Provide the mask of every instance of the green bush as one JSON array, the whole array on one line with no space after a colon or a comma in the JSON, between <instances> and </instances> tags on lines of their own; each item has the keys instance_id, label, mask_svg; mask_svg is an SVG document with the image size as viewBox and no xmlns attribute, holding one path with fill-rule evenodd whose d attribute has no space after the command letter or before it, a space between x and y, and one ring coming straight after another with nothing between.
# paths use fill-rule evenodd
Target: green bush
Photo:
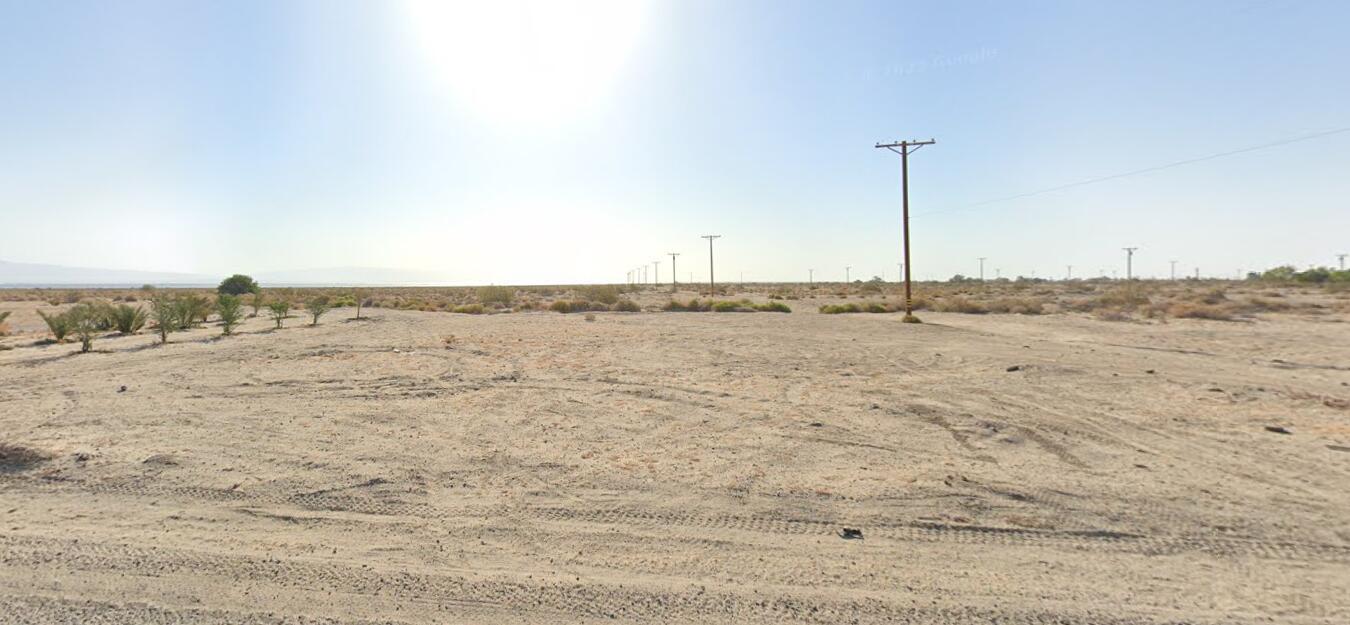
<instances>
[{"instance_id":1,"label":"green bush","mask_svg":"<svg viewBox=\"0 0 1350 625\"><path fill-rule=\"evenodd\" d=\"M204 296L193 293L189 293L180 296L175 300L178 311L178 329L189 329L205 322L209 316L213 308L211 300Z\"/></svg>"},{"instance_id":2,"label":"green bush","mask_svg":"<svg viewBox=\"0 0 1350 625\"><path fill-rule=\"evenodd\" d=\"M126 304L120 304L111 310L111 319L114 327L120 334L134 334L140 331L145 325L148 319L147 312L140 306L133 306Z\"/></svg>"},{"instance_id":3,"label":"green bush","mask_svg":"<svg viewBox=\"0 0 1350 625\"><path fill-rule=\"evenodd\" d=\"M275 322L277 330L283 327L283 320L289 315L290 307L289 301L284 300L280 300L266 304L271 317Z\"/></svg>"},{"instance_id":4,"label":"green bush","mask_svg":"<svg viewBox=\"0 0 1350 625\"><path fill-rule=\"evenodd\" d=\"M331 309L330 299L325 295L318 295L311 298L305 302L305 308L312 318L311 326L317 326L322 315Z\"/></svg>"},{"instance_id":5,"label":"green bush","mask_svg":"<svg viewBox=\"0 0 1350 625\"><path fill-rule=\"evenodd\" d=\"M251 301L250 304L253 310L252 315L253 317L257 317L261 308L265 302L265 293L260 289L252 293Z\"/></svg>"},{"instance_id":6,"label":"green bush","mask_svg":"<svg viewBox=\"0 0 1350 625\"><path fill-rule=\"evenodd\" d=\"M229 294L222 294L217 298L216 305L216 310L222 325L222 333L225 335L231 335L234 329L240 322L243 315L242 302L238 296Z\"/></svg>"},{"instance_id":7,"label":"green bush","mask_svg":"<svg viewBox=\"0 0 1350 625\"><path fill-rule=\"evenodd\" d=\"M641 306L632 300L626 299L622 299L613 303L612 310L623 312L641 312Z\"/></svg>"},{"instance_id":8,"label":"green bush","mask_svg":"<svg viewBox=\"0 0 1350 625\"><path fill-rule=\"evenodd\" d=\"M767 303L755 305L755 309L762 312L773 312L788 313L792 312L790 307L780 302L772 301Z\"/></svg>"},{"instance_id":9,"label":"green bush","mask_svg":"<svg viewBox=\"0 0 1350 625\"><path fill-rule=\"evenodd\" d=\"M107 318L107 313L94 303L80 303L61 315L67 317L71 333L75 334L80 340L82 354L91 351L93 341L102 330Z\"/></svg>"},{"instance_id":10,"label":"green bush","mask_svg":"<svg viewBox=\"0 0 1350 625\"><path fill-rule=\"evenodd\" d=\"M238 296L251 293L256 293L260 291L259 285L249 276L241 274L235 274L223 280L219 285L217 289L218 294L227 295Z\"/></svg>"},{"instance_id":11,"label":"green bush","mask_svg":"<svg viewBox=\"0 0 1350 625\"><path fill-rule=\"evenodd\" d=\"M151 299L152 313L156 326L157 331L161 338L161 343L167 343L168 333L177 329L180 324L178 317L180 308L173 297L157 292Z\"/></svg>"},{"instance_id":12,"label":"green bush","mask_svg":"<svg viewBox=\"0 0 1350 625\"><path fill-rule=\"evenodd\" d=\"M69 317L63 313L59 313L48 314L38 309L37 313L44 321L48 327L56 342L64 342L66 337L71 331L71 326Z\"/></svg>"},{"instance_id":13,"label":"green bush","mask_svg":"<svg viewBox=\"0 0 1350 625\"><path fill-rule=\"evenodd\" d=\"M454 307L450 312L465 314L478 315L486 312L482 304L474 303L475 304L462 305Z\"/></svg>"},{"instance_id":14,"label":"green bush","mask_svg":"<svg viewBox=\"0 0 1350 625\"><path fill-rule=\"evenodd\" d=\"M743 304L748 304L748 302L726 301L718 301L712 303L712 311L720 313L729 312L752 312L754 308L748 308Z\"/></svg>"}]
</instances>

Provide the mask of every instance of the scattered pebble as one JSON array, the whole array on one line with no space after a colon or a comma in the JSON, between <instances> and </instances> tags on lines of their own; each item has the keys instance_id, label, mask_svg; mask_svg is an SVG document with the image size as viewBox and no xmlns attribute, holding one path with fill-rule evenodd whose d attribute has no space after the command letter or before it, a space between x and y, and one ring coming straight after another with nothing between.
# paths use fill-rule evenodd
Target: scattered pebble
<instances>
[{"instance_id":1,"label":"scattered pebble","mask_svg":"<svg viewBox=\"0 0 1350 625\"><path fill-rule=\"evenodd\" d=\"M1284 427L1280 426L1273 426L1267 425L1264 429L1270 432L1282 434L1293 434L1290 430Z\"/></svg>"},{"instance_id":2,"label":"scattered pebble","mask_svg":"<svg viewBox=\"0 0 1350 625\"><path fill-rule=\"evenodd\" d=\"M839 533L840 537L847 540L861 540L864 538L862 530L854 528L843 528Z\"/></svg>"},{"instance_id":3,"label":"scattered pebble","mask_svg":"<svg viewBox=\"0 0 1350 625\"><path fill-rule=\"evenodd\" d=\"M1019 365L1013 365L1006 368L1007 373L1008 372L1015 372L1020 370L1023 368Z\"/></svg>"}]
</instances>

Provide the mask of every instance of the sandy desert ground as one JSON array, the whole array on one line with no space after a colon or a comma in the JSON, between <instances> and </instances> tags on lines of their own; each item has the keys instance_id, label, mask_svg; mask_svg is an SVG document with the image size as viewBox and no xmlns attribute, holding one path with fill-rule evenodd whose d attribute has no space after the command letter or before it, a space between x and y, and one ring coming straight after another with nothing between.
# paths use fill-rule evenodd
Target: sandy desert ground
<instances>
[{"instance_id":1,"label":"sandy desert ground","mask_svg":"<svg viewBox=\"0 0 1350 625\"><path fill-rule=\"evenodd\" d=\"M266 319L250 319L239 336L217 339L215 326L174 335L166 347L150 334L98 340L95 354L13 338L0 361L0 621L7 623L972 623L1347 623L1350 614L1350 318L1278 316L1246 322L1111 323L1076 315L1032 317L926 313L923 325L903 325L894 314L821 315L803 301L792 314L598 313L595 320L544 312L481 316L378 310L359 323L339 309L314 328L297 318L275 333ZM863 539L843 539L843 528L861 529Z\"/></svg>"}]
</instances>

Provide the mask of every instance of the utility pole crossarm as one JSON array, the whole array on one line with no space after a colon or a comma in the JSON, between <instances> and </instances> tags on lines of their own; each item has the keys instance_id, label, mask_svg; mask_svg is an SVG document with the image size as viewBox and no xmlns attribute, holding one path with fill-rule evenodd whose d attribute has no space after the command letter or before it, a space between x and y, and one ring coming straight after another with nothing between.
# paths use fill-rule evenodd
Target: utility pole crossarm
<instances>
[{"instance_id":1,"label":"utility pole crossarm","mask_svg":"<svg viewBox=\"0 0 1350 625\"><path fill-rule=\"evenodd\" d=\"M908 193L908 156L913 152L926 145L931 145L936 143L934 139L927 140L901 141L887 143L878 143L874 146L878 149L887 149L901 156L902 200L902 231L903 273L905 301L905 315L901 321L909 323L918 323L919 319L913 315L911 284L911 276L912 268L910 254L909 212Z\"/></svg>"}]
</instances>

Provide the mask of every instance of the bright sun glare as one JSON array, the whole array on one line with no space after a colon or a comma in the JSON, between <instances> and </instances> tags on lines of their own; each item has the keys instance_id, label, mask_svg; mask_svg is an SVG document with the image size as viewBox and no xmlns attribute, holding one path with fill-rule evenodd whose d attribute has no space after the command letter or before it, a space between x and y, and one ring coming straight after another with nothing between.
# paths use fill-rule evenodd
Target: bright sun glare
<instances>
[{"instance_id":1,"label":"bright sun glare","mask_svg":"<svg viewBox=\"0 0 1350 625\"><path fill-rule=\"evenodd\" d=\"M643 3L629 0L594 0L574 2L555 2L535 0L498 0L491 2L451 2L432 0L406 0L405 16L418 48L427 60L429 78L445 88L454 104L490 122L556 125L594 108L615 87L625 62L632 56L646 11Z\"/></svg>"}]
</instances>

